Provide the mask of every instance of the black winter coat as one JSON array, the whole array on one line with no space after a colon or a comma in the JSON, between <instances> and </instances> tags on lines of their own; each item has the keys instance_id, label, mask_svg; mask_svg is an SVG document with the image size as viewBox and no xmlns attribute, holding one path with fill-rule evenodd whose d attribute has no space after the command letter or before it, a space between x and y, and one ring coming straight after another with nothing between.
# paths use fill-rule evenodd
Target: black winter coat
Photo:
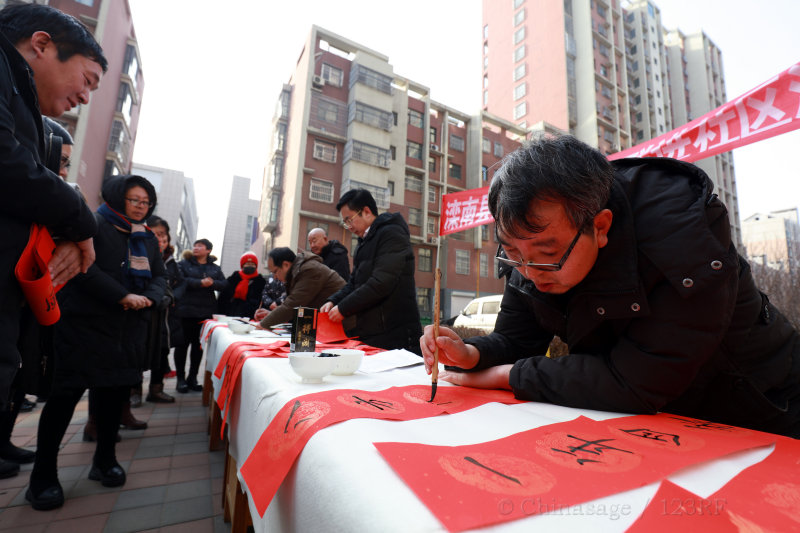
<instances>
[{"instance_id":1,"label":"black winter coat","mask_svg":"<svg viewBox=\"0 0 800 533\"><path fill-rule=\"evenodd\" d=\"M56 355L55 378L56 386L81 387L133 385L141 381L141 370L146 367L148 326L152 308L125 311L119 301L129 293L143 294L156 305L161 304L166 288L166 276L157 241L154 236L146 241L147 253L152 278L142 290L125 288L129 233L121 232L97 213L98 232L94 240L96 261L86 274L79 274L57 294L62 316L55 329L55 342ZM103 187L103 197L116 211L124 212L125 177L115 176L107 180ZM146 188L151 199L155 199L155 190L150 186Z\"/></svg>"},{"instance_id":2,"label":"black winter coat","mask_svg":"<svg viewBox=\"0 0 800 533\"><path fill-rule=\"evenodd\" d=\"M0 34L0 180L5 200L0 205L0 226L4 234L0 242L0 408L7 398L9 387L19 366L19 353L17 347L17 333L23 296L12 272L28 240L31 223L46 225L53 236L79 242L95 235L97 227L93 214L79 194L56 174L47 169L41 160L44 149L43 127L32 72L27 63L4 35Z\"/></svg>"},{"instance_id":3,"label":"black winter coat","mask_svg":"<svg viewBox=\"0 0 800 533\"><path fill-rule=\"evenodd\" d=\"M358 336L361 341L372 346L388 349L404 348L415 353L420 354L419 339L422 332L416 299L414 254L410 242L410 234L407 224L399 213L382 213L373 222L365 238L360 239L354 255L354 269L348 282L343 288L328 298L346 318L355 314L357 322L355 327L346 331L349 336Z\"/></svg>"},{"instance_id":4,"label":"black winter coat","mask_svg":"<svg viewBox=\"0 0 800 533\"><path fill-rule=\"evenodd\" d=\"M321 249L320 256L324 264L329 268L339 274L346 283L349 279L350 275L350 265L347 248L336 240L329 240L328 244Z\"/></svg>"},{"instance_id":5,"label":"black winter coat","mask_svg":"<svg viewBox=\"0 0 800 533\"><path fill-rule=\"evenodd\" d=\"M209 256L206 264L201 264L193 257L181 260L178 265L184 278L183 284L179 291L177 307L178 315L182 318L188 318L207 319L217 312L217 300L215 292L224 290L227 283L220 267L214 263L213 257ZM208 276L214 280L213 284L209 287L202 287L201 280Z\"/></svg>"},{"instance_id":6,"label":"black winter coat","mask_svg":"<svg viewBox=\"0 0 800 533\"><path fill-rule=\"evenodd\" d=\"M263 276L259 274L249 280L247 294L245 300L240 300L233 297L237 286L241 280L240 271L237 271L227 278L227 286L219 293L218 308L219 312L228 316L244 317L253 318L256 310L261 303L262 293L266 284L266 281Z\"/></svg>"},{"instance_id":7,"label":"black winter coat","mask_svg":"<svg viewBox=\"0 0 800 533\"><path fill-rule=\"evenodd\" d=\"M177 311L177 302L183 289L179 289L183 284L183 275L174 256L170 255L164 262L167 276L168 286L172 292L172 300L167 310L168 340L166 344L167 348L184 344L184 340L181 321Z\"/></svg>"},{"instance_id":8,"label":"black winter coat","mask_svg":"<svg viewBox=\"0 0 800 533\"><path fill-rule=\"evenodd\" d=\"M731 240L728 216L724 205L712 194L713 184L698 167L673 160L649 158L614 161L616 173L608 208L614 213L607 246L600 250L596 263L585 279L561 298L541 293L515 270L504 270L508 281L493 334L467 340L478 348L482 357L475 370L513 362L509 382L517 398L591 409L638 413L666 412L779 433L800 435L800 340L788 322L756 287L747 262L738 255ZM569 345L570 355L555 360L544 356L554 333Z\"/></svg>"}]
</instances>

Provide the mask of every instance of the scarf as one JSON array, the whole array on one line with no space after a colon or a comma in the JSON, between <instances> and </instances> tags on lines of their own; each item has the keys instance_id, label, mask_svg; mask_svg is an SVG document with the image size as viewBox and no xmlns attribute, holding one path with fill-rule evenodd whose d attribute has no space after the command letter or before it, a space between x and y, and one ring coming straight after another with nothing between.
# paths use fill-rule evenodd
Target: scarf
<instances>
[{"instance_id":1,"label":"scarf","mask_svg":"<svg viewBox=\"0 0 800 533\"><path fill-rule=\"evenodd\" d=\"M250 280L259 275L257 269L251 274L247 274L240 270L238 273L241 278L236 287L234 294L234 299L242 300L245 301L247 297L248 288Z\"/></svg>"},{"instance_id":2,"label":"scarf","mask_svg":"<svg viewBox=\"0 0 800 533\"><path fill-rule=\"evenodd\" d=\"M143 289L152 277L146 244L147 240L154 238L154 235L146 225L132 221L109 206L106 202L98 208L97 212L120 232L131 234L128 240L128 251L125 266L123 284L130 289Z\"/></svg>"}]
</instances>

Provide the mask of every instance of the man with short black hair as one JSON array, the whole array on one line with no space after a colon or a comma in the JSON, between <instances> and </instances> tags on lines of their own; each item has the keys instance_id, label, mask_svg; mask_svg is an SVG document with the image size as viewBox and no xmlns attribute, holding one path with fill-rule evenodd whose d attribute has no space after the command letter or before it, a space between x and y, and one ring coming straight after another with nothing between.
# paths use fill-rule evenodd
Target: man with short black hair
<instances>
[{"instance_id":1,"label":"man with short black hair","mask_svg":"<svg viewBox=\"0 0 800 533\"><path fill-rule=\"evenodd\" d=\"M512 389L517 398L587 409L639 413L665 412L800 437L800 338L785 318L756 287L746 260L738 255L731 237L727 210L714 193L712 181L696 166L666 158L625 159L609 162L602 153L569 136L539 138L507 156L491 182L488 205L497 224L499 272L508 279L494 333L461 341L453 331L442 326L436 339L428 326L421 344L427 370L431 370L434 349L438 345L440 362L468 372L445 371L438 378L465 386ZM569 355L555 359L545 356L555 334L569 345Z\"/></svg>"},{"instance_id":2,"label":"man with short black hair","mask_svg":"<svg viewBox=\"0 0 800 533\"><path fill-rule=\"evenodd\" d=\"M4 237L0 243L0 410L8 399L12 381L19 367L19 353L16 345L19 332L19 313L23 300L22 292L14 277L14 268L28 240L32 224L44 225L57 240L57 248L49 265L54 284L64 283L80 272L86 272L95 259L92 238L97 230L94 216L79 194L44 164L44 138L42 114L56 117L80 104L86 104L107 68L107 62L100 47L86 27L74 18L48 6L33 4L8 5L0 11L0 174L7 201L0 203L0 223Z\"/></svg>"},{"instance_id":3,"label":"man with short black hair","mask_svg":"<svg viewBox=\"0 0 800 533\"><path fill-rule=\"evenodd\" d=\"M320 308L322 312L327 312L332 321L341 321L347 317L356 316L356 325L350 329L345 322L345 332L351 336L358 336L363 343L385 349L405 349L420 354L419 337L422 333L418 306L416 301L415 272L415 262L408 226L399 213L378 213L376 202L367 189L353 189L342 195L336 207L342 217L342 224L358 237L358 245L354 254L354 267L350 278L343 288L328 298L328 302Z\"/></svg>"}]
</instances>

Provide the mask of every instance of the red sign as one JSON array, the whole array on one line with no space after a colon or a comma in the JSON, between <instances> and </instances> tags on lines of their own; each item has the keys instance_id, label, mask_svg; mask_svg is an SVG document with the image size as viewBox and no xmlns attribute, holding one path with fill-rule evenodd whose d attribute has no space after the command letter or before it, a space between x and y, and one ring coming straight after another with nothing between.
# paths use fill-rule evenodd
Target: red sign
<instances>
[{"instance_id":1,"label":"red sign","mask_svg":"<svg viewBox=\"0 0 800 533\"><path fill-rule=\"evenodd\" d=\"M443 195L443 214L440 224L440 232L441 236L490 223L494 220L488 208L488 197L489 187L487 187Z\"/></svg>"}]
</instances>

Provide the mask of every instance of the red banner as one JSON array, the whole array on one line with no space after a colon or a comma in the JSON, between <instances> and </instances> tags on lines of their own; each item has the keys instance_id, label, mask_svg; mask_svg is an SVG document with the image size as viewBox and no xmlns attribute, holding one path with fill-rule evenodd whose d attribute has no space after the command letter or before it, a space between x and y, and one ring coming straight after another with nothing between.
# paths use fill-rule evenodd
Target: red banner
<instances>
[{"instance_id":1,"label":"red banner","mask_svg":"<svg viewBox=\"0 0 800 533\"><path fill-rule=\"evenodd\" d=\"M494 220L488 208L488 197L489 187L442 195L444 216L441 217L439 233L441 236L490 223Z\"/></svg>"},{"instance_id":2,"label":"red banner","mask_svg":"<svg viewBox=\"0 0 800 533\"><path fill-rule=\"evenodd\" d=\"M686 125L636 146L609 156L610 160L632 157L668 157L690 162L713 156L757 141L800 128L800 62L734 100L729 102Z\"/></svg>"}]
</instances>

